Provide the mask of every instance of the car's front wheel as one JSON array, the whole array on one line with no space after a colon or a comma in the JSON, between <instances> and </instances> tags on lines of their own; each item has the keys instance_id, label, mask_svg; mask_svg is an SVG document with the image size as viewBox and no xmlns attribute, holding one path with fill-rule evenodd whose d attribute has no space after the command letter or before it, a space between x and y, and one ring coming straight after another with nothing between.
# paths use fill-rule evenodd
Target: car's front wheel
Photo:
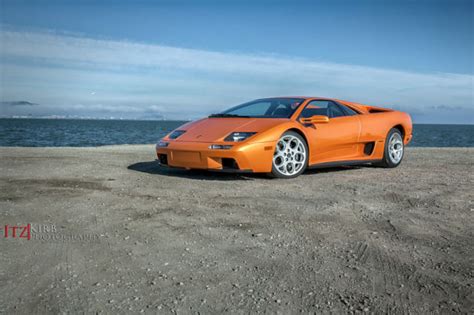
<instances>
[{"instance_id":1,"label":"car's front wheel","mask_svg":"<svg viewBox=\"0 0 474 315\"><path fill-rule=\"evenodd\" d=\"M272 162L272 171L271 173L272 177L285 178L293 178L299 176L306 169L308 161L308 148L306 142L302 136L295 132L291 131L286 131L277 142Z\"/></svg>"}]
</instances>

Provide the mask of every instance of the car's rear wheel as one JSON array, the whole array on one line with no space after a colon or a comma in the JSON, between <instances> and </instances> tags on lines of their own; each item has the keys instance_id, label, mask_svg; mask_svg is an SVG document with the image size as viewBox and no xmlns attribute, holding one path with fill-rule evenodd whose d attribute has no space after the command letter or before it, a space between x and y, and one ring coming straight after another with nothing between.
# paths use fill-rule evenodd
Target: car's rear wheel
<instances>
[{"instance_id":1,"label":"car's rear wheel","mask_svg":"<svg viewBox=\"0 0 474 315\"><path fill-rule=\"evenodd\" d=\"M404 154L404 146L402 133L397 128L392 128L389 132L386 139L384 151L384 156L382 161L378 165L388 168L393 168L398 166L401 162L403 158Z\"/></svg>"},{"instance_id":2,"label":"car's rear wheel","mask_svg":"<svg viewBox=\"0 0 474 315\"><path fill-rule=\"evenodd\" d=\"M272 177L285 178L293 178L298 176L306 170L308 159L308 148L306 142L301 135L292 131L286 131L277 142L272 162L272 171L271 173Z\"/></svg>"}]
</instances>

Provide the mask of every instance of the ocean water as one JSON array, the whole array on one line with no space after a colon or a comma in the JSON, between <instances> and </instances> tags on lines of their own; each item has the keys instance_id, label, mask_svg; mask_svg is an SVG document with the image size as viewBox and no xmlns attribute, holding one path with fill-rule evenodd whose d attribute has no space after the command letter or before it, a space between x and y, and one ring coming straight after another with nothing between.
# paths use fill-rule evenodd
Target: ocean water
<instances>
[{"instance_id":1,"label":"ocean water","mask_svg":"<svg viewBox=\"0 0 474 315\"><path fill-rule=\"evenodd\" d=\"M72 146L77 147L122 144L136 144L155 143L162 137L185 122L181 121L143 121L121 120L83 120L61 119L0 119L0 146L26 146L30 147L63 146ZM474 147L474 125L430 125L426 124L420 125L414 125L413 139L410 146L425 147Z\"/></svg>"}]
</instances>

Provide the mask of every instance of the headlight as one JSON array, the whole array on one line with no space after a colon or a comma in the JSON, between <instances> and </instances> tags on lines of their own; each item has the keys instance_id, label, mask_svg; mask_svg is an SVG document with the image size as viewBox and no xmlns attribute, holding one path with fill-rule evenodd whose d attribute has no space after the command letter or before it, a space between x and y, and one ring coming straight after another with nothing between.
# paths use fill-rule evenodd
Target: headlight
<instances>
[{"instance_id":1,"label":"headlight","mask_svg":"<svg viewBox=\"0 0 474 315\"><path fill-rule=\"evenodd\" d=\"M185 130L175 130L169 134L168 138L173 140L177 138L186 132Z\"/></svg>"},{"instance_id":2,"label":"headlight","mask_svg":"<svg viewBox=\"0 0 474 315\"><path fill-rule=\"evenodd\" d=\"M240 142L245 140L255 134L257 133L255 132L234 132L230 134L224 139L224 141L235 142Z\"/></svg>"},{"instance_id":3,"label":"headlight","mask_svg":"<svg viewBox=\"0 0 474 315\"><path fill-rule=\"evenodd\" d=\"M156 147L159 148L167 147L169 144L170 143L161 140L157 143Z\"/></svg>"}]
</instances>

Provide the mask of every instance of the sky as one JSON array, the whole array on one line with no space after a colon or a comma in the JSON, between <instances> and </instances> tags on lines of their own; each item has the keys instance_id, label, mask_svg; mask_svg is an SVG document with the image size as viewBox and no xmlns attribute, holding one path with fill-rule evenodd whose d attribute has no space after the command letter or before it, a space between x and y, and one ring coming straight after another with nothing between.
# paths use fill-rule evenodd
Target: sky
<instances>
[{"instance_id":1,"label":"sky","mask_svg":"<svg viewBox=\"0 0 474 315\"><path fill-rule=\"evenodd\" d=\"M330 97L409 111L415 123L474 123L474 1L454 0L355 1L351 0L315 1L90 1L44 1L0 0L0 116L23 115L66 115L88 117L147 119L194 119L256 98L287 95L300 95Z\"/></svg>"}]
</instances>

